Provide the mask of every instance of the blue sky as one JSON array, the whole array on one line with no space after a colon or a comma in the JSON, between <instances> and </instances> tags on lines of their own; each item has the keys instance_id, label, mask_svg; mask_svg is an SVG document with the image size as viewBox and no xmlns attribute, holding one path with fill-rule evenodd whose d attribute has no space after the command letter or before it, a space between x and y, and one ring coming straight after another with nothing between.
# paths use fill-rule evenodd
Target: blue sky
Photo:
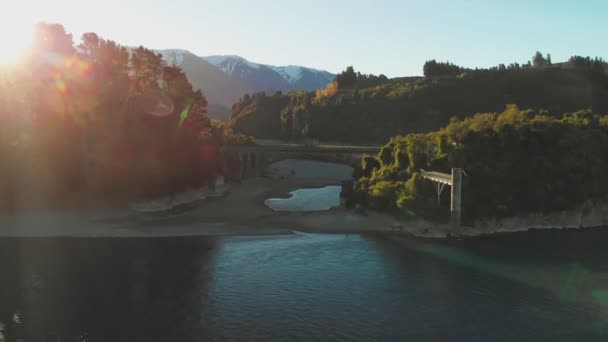
<instances>
[{"instance_id":1,"label":"blue sky","mask_svg":"<svg viewBox=\"0 0 608 342\"><path fill-rule=\"evenodd\" d=\"M51 1L21 0L12 14L11 29L31 27L36 21L60 22L78 39L83 32L91 31L125 45L142 45L152 48L184 48L198 55L237 54L256 62L278 65L297 64L337 72L350 65L363 72L393 76L421 75L424 61L431 59L446 60L469 67L483 67L516 61L521 63L529 60L536 50L551 54L554 61L564 60L573 54L608 57L608 1L527 1L519 0L503 1L377 0L373 1L311 0L304 1L278 0L164 0L104 0L95 5L88 1L59 0Z\"/></svg>"}]
</instances>

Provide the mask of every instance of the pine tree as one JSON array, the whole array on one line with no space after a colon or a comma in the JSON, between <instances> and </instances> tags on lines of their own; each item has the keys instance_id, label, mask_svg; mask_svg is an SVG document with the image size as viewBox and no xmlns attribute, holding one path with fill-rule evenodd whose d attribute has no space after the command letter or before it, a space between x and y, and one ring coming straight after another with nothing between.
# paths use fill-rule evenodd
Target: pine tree
<instances>
[{"instance_id":1,"label":"pine tree","mask_svg":"<svg viewBox=\"0 0 608 342\"><path fill-rule=\"evenodd\" d=\"M532 60L532 65L535 67L539 67L547 65L547 61L543 56L541 52L537 51L533 57Z\"/></svg>"}]
</instances>

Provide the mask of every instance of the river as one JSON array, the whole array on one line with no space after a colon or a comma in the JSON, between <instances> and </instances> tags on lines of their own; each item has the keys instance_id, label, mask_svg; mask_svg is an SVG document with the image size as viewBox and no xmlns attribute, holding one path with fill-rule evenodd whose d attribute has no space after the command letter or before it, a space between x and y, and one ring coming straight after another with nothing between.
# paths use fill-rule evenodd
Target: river
<instances>
[{"instance_id":1,"label":"river","mask_svg":"<svg viewBox=\"0 0 608 342\"><path fill-rule=\"evenodd\" d=\"M419 341L594 341L605 341L608 337L608 256L608 231L596 230L587 232L549 231L439 243L344 235L295 234L291 235L223 238L78 239L74 238L0 238L0 308L1 336L6 341L265 341L303 340L376 341L414 340Z\"/></svg>"},{"instance_id":2,"label":"river","mask_svg":"<svg viewBox=\"0 0 608 342\"><path fill-rule=\"evenodd\" d=\"M341 186L333 185L318 188L304 188L295 190L290 193L290 197L286 198L271 198L266 200L265 204L275 211L298 212L325 211L340 205L340 198Z\"/></svg>"}]
</instances>

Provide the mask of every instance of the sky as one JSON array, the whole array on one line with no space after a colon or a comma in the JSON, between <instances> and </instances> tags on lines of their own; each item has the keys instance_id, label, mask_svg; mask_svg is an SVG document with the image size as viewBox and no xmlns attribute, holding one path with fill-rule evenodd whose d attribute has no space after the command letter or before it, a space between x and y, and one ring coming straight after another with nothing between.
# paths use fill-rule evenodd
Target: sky
<instances>
[{"instance_id":1,"label":"sky","mask_svg":"<svg viewBox=\"0 0 608 342\"><path fill-rule=\"evenodd\" d=\"M431 59L446 61L468 67L486 67L515 62L526 63L537 50L551 54L553 62L565 60L572 55L600 56L608 60L608 0L551 1L517 0L502 1L484 0L350 0L309 0L305 1L287 0L127 0L79 1L69 0L12 0L11 6L0 13L0 57L13 55L25 45L35 23L41 21L62 23L77 43L84 32L95 32L102 37L129 46L142 45L149 48L181 48L202 56L218 54L240 55L254 62L276 65L300 65L337 72L350 65L362 73L384 74L390 77L421 75L424 62Z\"/></svg>"}]
</instances>

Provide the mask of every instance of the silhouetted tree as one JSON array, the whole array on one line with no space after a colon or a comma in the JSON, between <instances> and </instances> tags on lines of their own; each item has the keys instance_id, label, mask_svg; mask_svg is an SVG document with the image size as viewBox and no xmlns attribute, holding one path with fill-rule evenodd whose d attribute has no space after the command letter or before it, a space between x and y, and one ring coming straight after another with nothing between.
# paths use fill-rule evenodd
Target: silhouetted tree
<instances>
[{"instance_id":1,"label":"silhouetted tree","mask_svg":"<svg viewBox=\"0 0 608 342\"><path fill-rule=\"evenodd\" d=\"M466 71L466 69L455 65L448 62L442 63L444 62L438 62L435 60L430 60L425 63L423 67L423 72L426 77L433 76L456 75Z\"/></svg>"},{"instance_id":2,"label":"silhouetted tree","mask_svg":"<svg viewBox=\"0 0 608 342\"><path fill-rule=\"evenodd\" d=\"M339 86L340 87L344 87L351 86L355 84L357 80L357 75L354 70L353 66L349 66L346 70L336 76L336 80Z\"/></svg>"},{"instance_id":3,"label":"silhouetted tree","mask_svg":"<svg viewBox=\"0 0 608 342\"><path fill-rule=\"evenodd\" d=\"M550 54L547 55L547 58L544 57L541 52L537 51L533 57L532 62L533 67L549 66L552 64Z\"/></svg>"},{"instance_id":4,"label":"silhouetted tree","mask_svg":"<svg viewBox=\"0 0 608 342\"><path fill-rule=\"evenodd\" d=\"M59 24L53 24L41 22L35 26L32 42L32 45L35 51L44 51L50 53L55 53L64 56L68 56L75 53L75 49L73 45L72 35L65 32L65 30L63 26Z\"/></svg>"},{"instance_id":5,"label":"silhouetted tree","mask_svg":"<svg viewBox=\"0 0 608 342\"><path fill-rule=\"evenodd\" d=\"M161 54L158 54L153 51L140 46L132 51L131 56L131 66L134 71L134 75L136 82L138 91L144 91L158 88L158 80L160 79L164 65L164 62Z\"/></svg>"},{"instance_id":6,"label":"silhouetted tree","mask_svg":"<svg viewBox=\"0 0 608 342\"><path fill-rule=\"evenodd\" d=\"M131 56L126 48L90 32L83 35L77 51L70 36L60 24L41 23L35 26L32 45L22 66L31 73L0 74L0 211L7 205L3 197L5 193L28 190L18 196L26 206L36 202L57 206L66 204L69 199L78 204L91 192L98 200L122 198L131 200L141 195L164 194L173 190L174 185L179 189L195 185L193 177L173 177L172 169L191 174L191 161L205 164L205 156L200 153L200 146L218 146L222 139L209 138L222 134L212 130L206 114L207 102L200 91L194 91L185 74L177 67L166 67L160 55L142 47L133 50ZM153 105L164 98L169 98L176 108L161 117L146 115L145 105ZM176 153L171 142L175 135L180 139L182 151L190 151L189 158L175 159ZM177 129L181 111L188 103L192 104L181 130ZM13 121L14 112L22 116L18 122ZM13 184L10 189L3 187L6 182ZM148 104L142 98L150 100Z\"/></svg>"}]
</instances>

